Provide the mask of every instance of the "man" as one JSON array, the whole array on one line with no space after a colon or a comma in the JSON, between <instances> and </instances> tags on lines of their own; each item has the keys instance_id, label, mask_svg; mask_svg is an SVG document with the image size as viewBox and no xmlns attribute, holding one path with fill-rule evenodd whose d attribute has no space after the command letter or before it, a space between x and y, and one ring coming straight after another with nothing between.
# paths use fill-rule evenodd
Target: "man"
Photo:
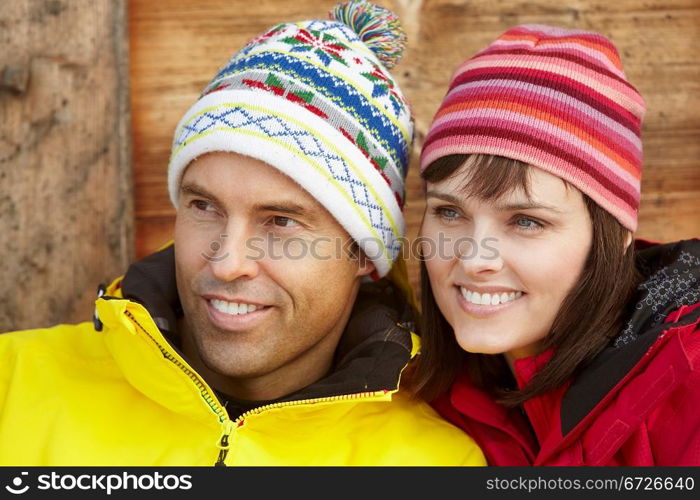
<instances>
[{"instance_id":1,"label":"man","mask_svg":"<svg viewBox=\"0 0 700 500\"><path fill-rule=\"evenodd\" d=\"M379 49L376 56L349 26L334 20L279 25L246 45L218 74L177 126L168 173L170 196L177 209L175 243L131 266L125 275L99 291L94 322L0 335L0 464L25 465L318 465L485 464L482 454L470 438L439 418L429 407L398 392L400 374L419 348L411 331L405 271L399 266L387 277L398 254L404 225L401 210L413 123L404 98L386 69L399 56ZM359 19L346 9L365 9L370 19L387 11L354 1L336 12L336 19Z\"/></svg>"}]
</instances>

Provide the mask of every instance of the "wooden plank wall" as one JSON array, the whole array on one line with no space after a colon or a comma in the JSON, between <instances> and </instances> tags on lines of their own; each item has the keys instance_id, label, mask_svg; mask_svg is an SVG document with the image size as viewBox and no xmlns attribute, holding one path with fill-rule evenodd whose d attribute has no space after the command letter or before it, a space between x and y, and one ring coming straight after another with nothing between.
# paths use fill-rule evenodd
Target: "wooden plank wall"
<instances>
[{"instance_id":1,"label":"wooden plank wall","mask_svg":"<svg viewBox=\"0 0 700 500\"><path fill-rule=\"evenodd\" d=\"M522 23L540 23L600 31L610 37L620 49L627 75L646 98L649 110L644 126L645 162L642 204L638 236L663 241L700 236L700 64L696 55L700 52L700 2L696 0L596 0L587 1L535 0L528 3L514 0L379 0L399 15L409 36L409 47L402 62L392 71L412 103L417 120L417 138L408 186L408 236L416 236L422 215L421 185L417 173L417 156L428 125L446 89L447 82L454 68L511 26ZM260 1L238 0L171 0L166 3L143 0L130 0L131 65L137 253L141 257L171 238L174 212L167 198L166 173L171 137L176 123L217 69L249 39L276 23L325 16L335 0ZM417 264L414 260L409 266L413 283L418 283Z\"/></svg>"},{"instance_id":2,"label":"wooden plank wall","mask_svg":"<svg viewBox=\"0 0 700 500\"><path fill-rule=\"evenodd\" d=\"M0 3L0 164L0 332L91 319L97 285L119 274L134 256L128 76L127 4L125 0L7 0Z\"/></svg>"}]
</instances>

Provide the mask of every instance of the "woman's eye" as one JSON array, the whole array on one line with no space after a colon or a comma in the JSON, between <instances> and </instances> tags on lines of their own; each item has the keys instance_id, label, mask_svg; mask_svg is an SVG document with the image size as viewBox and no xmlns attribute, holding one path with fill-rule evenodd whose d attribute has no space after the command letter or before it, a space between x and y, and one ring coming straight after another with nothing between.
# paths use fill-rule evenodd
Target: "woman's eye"
<instances>
[{"instance_id":1,"label":"woman's eye","mask_svg":"<svg viewBox=\"0 0 700 500\"><path fill-rule=\"evenodd\" d=\"M458 212L452 208L444 207L436 207L434 210L434 214L446 221L452 221L458 218L459 216Z\"/></svg>"},{"instance_id":2,"label":"woman's eye","mask_svg":"<svg viewBox=\"0 0 700 500\"><path fill-rule=\"evenodd\" d=\"M517 229L527 231L535 231L540 230L544 228L544 224L538 221L528 217L519 217L515 219L515 224Z\"/></svg>"},{"instance_id":3,"label":"woman's eye","mask_svg":"<svg viewBox=\"0 0 700 500\"><path fill-rule=\"evenodd\" d=\"M299 222L294 219L288 217L280 216L275 216L271 219L274 225L280 227L289 228L294 227L299 225Z\"/></svg>"}]
</instances>

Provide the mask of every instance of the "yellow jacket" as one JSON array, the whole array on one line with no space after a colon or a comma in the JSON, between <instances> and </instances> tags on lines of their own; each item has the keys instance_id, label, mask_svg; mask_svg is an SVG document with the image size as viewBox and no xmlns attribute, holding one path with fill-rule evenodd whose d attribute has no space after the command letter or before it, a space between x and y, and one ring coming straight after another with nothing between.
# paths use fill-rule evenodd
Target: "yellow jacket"
<instances>
[{"instance_id":1,"label":"yellow jacket","mask_svg":"<svg viewBox=\"0 0 700 500\"><path fill-rule=\"evenodd\" d=\"M274 404L249 411L232 421L209 385L194 371L162 333L144 305L122 297L121 277L107 289L106 296L96 301L97 322L0 334L0 465L213 465L222 459L225 465L485 465L483 454L471 438L442 419L428 406L398 393L398 376L391 388ZM417 352L417 337L405 331L412 339L410 358Z\"/></svg>"}]
</instances>

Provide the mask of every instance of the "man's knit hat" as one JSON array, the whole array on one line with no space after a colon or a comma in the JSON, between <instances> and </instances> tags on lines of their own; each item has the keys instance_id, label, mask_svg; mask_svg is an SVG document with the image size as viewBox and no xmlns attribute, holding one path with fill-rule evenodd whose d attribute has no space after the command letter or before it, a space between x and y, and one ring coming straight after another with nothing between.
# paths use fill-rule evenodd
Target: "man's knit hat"
<instances>
[{"instance_id":1,"label":"man's knit hat","mask_svg":"<svg viewBox=\"0 0 700 500\"><path fill-rule=\"evenodd\" d=\"M458 67L453 76L447 93L435 117L425 141L421 157L421 171L439 158L454 154L491 154L519 160L544 170L569 182L614 216L623 226L632 231L636 231L642 165L641 122L646 109L644 101L638 92L626 79L616 48L607 38L597 33L538 25L521 25L508 30L489 46Z\"/></svg>"},{"instance_id":2,"label":"man's knit hat","mask_svg":"<svg viewBox=\"0 0 700 500\"><path fill-rule=\"evenodd\" d=\"M386 275L399 252L405 224L402 212L405 193L404 187L413 135L413 119L406 99L388 71L399 59L405 47L406 38L396 17L386 9L361 0L339 4L330 14L331 19L279 24L251 41L226 64L206 87L199 99L185 114L176 129L168 173L168 183L171 200L177 208L179 186L185 169L197 156L216 151L235 152L263 161L290 177L320 202L348 232L375 264L377 278Z\"/></svg>"}]
</instances>

